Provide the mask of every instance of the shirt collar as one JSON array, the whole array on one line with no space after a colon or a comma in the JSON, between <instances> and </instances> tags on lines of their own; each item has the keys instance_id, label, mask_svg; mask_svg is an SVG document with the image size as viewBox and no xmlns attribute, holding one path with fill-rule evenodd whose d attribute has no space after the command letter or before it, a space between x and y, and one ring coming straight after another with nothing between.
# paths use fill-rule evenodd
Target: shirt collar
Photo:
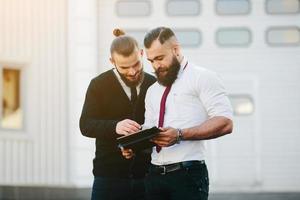
<instances>
[{"instance_id":1,"label":"shirt collar","mask_svg":"<svg viewBox=\"0 0 300 200\"><path fill-rule=\"evenodd\" d=\"M180 64L180 69L178 73L178 77L181 77L182 74L186 68L187 67L189 66L186 66L188 62L187 58L183 57L183 58Z\"/></svg>"}]
</instances>

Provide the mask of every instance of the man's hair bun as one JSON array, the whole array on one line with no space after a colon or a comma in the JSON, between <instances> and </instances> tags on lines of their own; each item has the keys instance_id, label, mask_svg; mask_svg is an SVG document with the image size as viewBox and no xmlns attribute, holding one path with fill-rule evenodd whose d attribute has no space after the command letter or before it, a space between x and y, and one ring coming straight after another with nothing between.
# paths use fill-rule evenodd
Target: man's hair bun
<instances>
[{"instance_id":1,"label":"man's hair bun","mask_svg":"<svg viewBox=\"0 0 300 200\"><path fill-rule=\"evenodd\" d=\"M125 35L125 32L122 30L118 28L117 28L113 30L113 35L116 36L113 40L110 49L111 54L113 57L114 52L115 52L126 57L127 57L132 54L133 51L140 48L139 47L137 41L132 37L128 35Z\"/></svg>"},{"instance_id":2,"label":"man's hair bun","mask_svg":"<svg viewBox=\"0 0 300 200\"><path fill-rule=\"evenodd\" d=\"M125 35L125 32L122 30L117 28L113 30L113 35L117 37L124 35Z\"/></svg>"}]
</instances>

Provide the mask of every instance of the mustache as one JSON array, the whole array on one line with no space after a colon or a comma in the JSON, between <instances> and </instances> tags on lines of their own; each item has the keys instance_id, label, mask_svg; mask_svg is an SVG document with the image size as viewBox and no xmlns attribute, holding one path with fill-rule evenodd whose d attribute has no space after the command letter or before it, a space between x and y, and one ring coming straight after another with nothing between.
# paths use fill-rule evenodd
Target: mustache
<instances>
[{"instance_id":1,"label":"mustache","mask_svg":"<svg viewBox=\"0 0 300 200\"><path fill-rule=\"evenodd\" d=\"M131 77L135 77L139 75L144 71L142 69L138 71L133 75L127 75L129 74L125 75L123 76Z\"/></svg>"},{"instance_id":2,"label":"mustache","mask_svg":"<svg viewBox=\"0 0 300 200\"><path fill-rule=\"evenodd\" d=\"M156 74L162 72L166 72L170 70L167 69L156 69L158 70L154 70L152 73Z\"/></svg>"},{"instance_id":3,"label":"mustache","mask_svg":"<svg viewBox=\"0 0 300 200\"><path fill-rule=\"evenodd\" d=\"M141 70L137 72L133 75L128 75L128 77L134 78L142 74L142 70Z\"/></svg>"}]
</instances>

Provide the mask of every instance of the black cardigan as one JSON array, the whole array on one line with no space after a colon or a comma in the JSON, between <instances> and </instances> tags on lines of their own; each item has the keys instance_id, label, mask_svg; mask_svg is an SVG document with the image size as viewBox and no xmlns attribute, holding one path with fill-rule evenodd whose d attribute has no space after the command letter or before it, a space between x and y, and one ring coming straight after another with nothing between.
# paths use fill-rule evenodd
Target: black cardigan
<instances>
[{"instance_id":1,"label":"black cardigan","mask_svg":"<svg viewBox=\"0 0 300 200\"><path fill-rule=\"evenodd\" d=\"M124 119L130 119L134 120L140 124L144 124L144 114L145 110L144 101L147 89L156 81L154 77L146 73L141 87L136 106L133 106L130 101L117 78L112 70L109 70L92 79L88 88L80 120L80 129L83 135L92 138L96 138L96 149L95 158L93 162L94 167L93 172L94 176L115 177L123 178L124 177L132 177L140 178L144 176L150 162L150 155L142 152L137 152L135 158L129 160L124 158L117 146L115 138L120 137L115 131L117 123Z\"/></svg>"}]
</instances>

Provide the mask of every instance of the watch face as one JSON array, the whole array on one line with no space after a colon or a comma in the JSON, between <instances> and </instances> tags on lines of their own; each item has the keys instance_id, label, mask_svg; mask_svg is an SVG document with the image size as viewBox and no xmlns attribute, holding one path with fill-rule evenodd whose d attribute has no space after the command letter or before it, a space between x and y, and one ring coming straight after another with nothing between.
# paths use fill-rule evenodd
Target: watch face
<instances>
[{"instance_id":1,"label":"watch face","mask_svg":"<svg viewBox=\"0 0 300 200\"><path fill-rule=\"evenodd\" d=\"M181 143L179 142L184 139L183 138L182 130L178 128L177 131L177 136L176 143Z\"/></svg>"},{"instance_id":2,"label":"watch face","mask_svg":"<svg viewBox=\"0 0 300 200\"><path fill-rule=\"evenodd\" d=\"M178 129L179 135L180 140L183 140L183 134L181 129Z\"/></svg>"}]
</instances>

